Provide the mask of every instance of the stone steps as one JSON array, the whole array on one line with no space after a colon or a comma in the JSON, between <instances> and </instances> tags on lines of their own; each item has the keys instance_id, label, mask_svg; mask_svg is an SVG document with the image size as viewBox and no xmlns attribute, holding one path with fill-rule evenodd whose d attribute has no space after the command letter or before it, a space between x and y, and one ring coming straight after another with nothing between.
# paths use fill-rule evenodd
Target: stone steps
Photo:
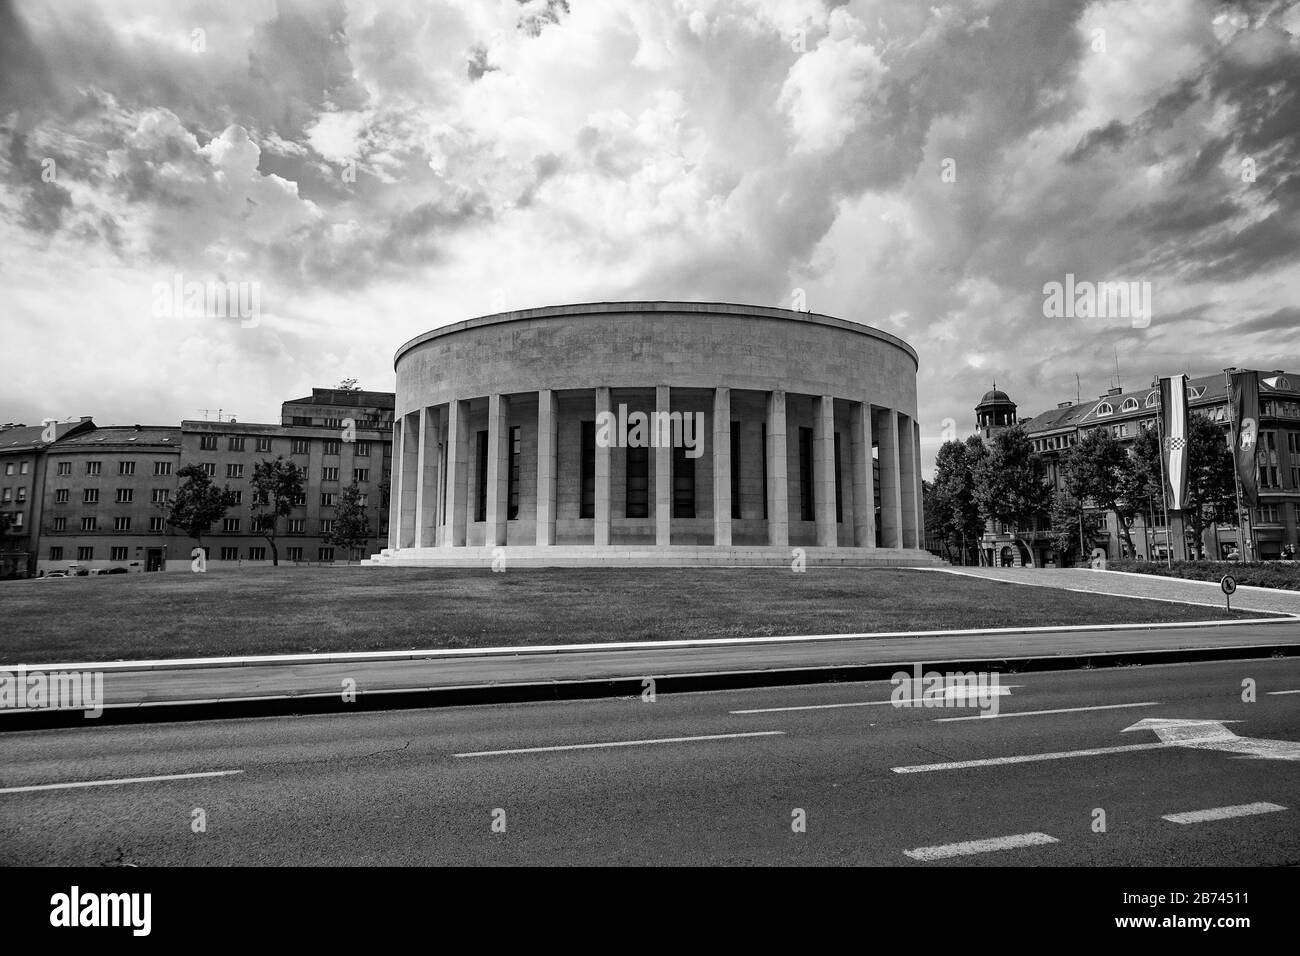
<instances>
[{"instance_id":1,"label":"stone steps","mask_svg":"<svg viewBox=\"0 0 1300 956\"><path fill-rule=\"evenodd\" d=\"M668 547L625 545L602 547L561 545L550 547L522 546L503 547L501 551L507 568L542 567L659 567L746 566L791 567L794 548L753 547L673 546ZM924 550L883 548L878 549L803 547L806 564L811 567L945 567L946 562ZM360 563L363 567L492 567L496 548L464 547L452 549L430 548L385 549Z\"/></svg>"}]
</instances>

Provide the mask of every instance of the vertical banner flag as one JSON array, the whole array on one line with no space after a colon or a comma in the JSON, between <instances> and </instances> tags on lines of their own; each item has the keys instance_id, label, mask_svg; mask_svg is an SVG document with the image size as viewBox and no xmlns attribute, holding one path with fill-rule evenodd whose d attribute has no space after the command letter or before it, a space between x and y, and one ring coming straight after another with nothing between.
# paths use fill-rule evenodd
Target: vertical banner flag
<instances>
[{"instance_id":1,"label":"vertical banner flag","mask_svg":"<svg viewBox=\"0 0 1300 956\"><path fill-rule=\"evenodd\" d=\"M1187 378L1184 374L1160 378L1160 397L1164 428L1163 442L1161 452L1165 461L1166 493L1169 510L1181 511L1186 507L1189 468Z\"/></svg>"},{"instance_id":2,"label":"vertical banner flag","mask_svg":"<svg viewBox=\"0 0 1300 956\"><path fill-rule=\"evenodd\" d=\"M1259 410L1258 371L1240 371L1231 374L1231 393L1229 397L1233 415L1232 446L1234 465L1239 479L1243 504L1252 510L1258 506L1257 465Z\"/></svg>"}]
</instances>

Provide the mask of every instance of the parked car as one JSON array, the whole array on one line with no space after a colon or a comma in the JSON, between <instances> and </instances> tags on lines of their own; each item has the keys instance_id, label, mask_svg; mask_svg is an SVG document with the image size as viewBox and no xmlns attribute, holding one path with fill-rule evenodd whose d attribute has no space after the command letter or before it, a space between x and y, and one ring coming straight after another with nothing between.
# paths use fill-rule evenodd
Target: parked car
<instances>
[{"instance_id":1,"label":"parked car","mask_svg":"<svg viewBox=\"0 0 1300 956\"><path fill-rule=\"evenodd\" d=\"M59 570L54 570L42 575L40 579L62 578L66 578L69 576L67 572Z\"/></svg>"},{"instance_id":2,"label":"parked car","mask_svg":"<svg viewBox=\"0 0 1300 956\"><path fill-rule=\"evenodd\" d=\"M129 573L127 568L123 567L114 567L103 570L99 573L112 575L125 574Z\"/></svg>"}]
</instances>

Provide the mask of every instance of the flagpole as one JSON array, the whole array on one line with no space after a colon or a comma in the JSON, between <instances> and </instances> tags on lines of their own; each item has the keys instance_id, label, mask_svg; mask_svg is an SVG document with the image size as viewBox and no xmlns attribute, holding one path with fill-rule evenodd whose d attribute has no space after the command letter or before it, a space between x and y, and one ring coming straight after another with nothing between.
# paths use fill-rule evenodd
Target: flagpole
<instances>
[{"instance_id":1,"label":"flagpole","mask_svg":"<svg viewBox=\"0 0 1300 956\"><path fill-rule=\"evenodd\" d=\"M1163 433L1163 391L1157 376L1157 388L1161 398L1157 413L1158 453L1161 475L1162 508L1165 520L1166 554L1167 568L1171 568L1172 562L1172 543L1171 528L1168 515L1166 480L1164 466L1165 447Z\"/></svg>"},{"instance_id":2,"label":"flagpole","mask_svg":"<svg viewBox=\"0 0 1300 956\"><path fill-rule=\"evenodd\" d=\"M1250 517L1243 512L1241 496L1240 480L1237 468L1237 444L1239 439L1229 369L1224 369L1227 406L1230 428L1232 467L1236 505L1236 533L1238 548L1238 561L1246 561L1245 530L1242 523Z\"/></svg>"}]
</instances>

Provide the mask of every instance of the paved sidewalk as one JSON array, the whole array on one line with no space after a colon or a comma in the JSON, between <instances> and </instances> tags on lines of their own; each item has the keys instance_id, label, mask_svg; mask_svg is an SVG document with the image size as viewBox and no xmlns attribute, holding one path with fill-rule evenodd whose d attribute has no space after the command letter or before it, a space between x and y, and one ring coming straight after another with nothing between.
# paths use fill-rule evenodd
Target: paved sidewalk
<instances>
[{"instance_id":1,"label":"paved sidewalk","mask_svg":"<svg viewBox=\"0 0 1300 956\"><path fill-rule=\"evenodd\" d=\"M1224 596L1217 583L1170 578L1153 575L1083 569L953 567L939 569L937 573L953 573L1025 585L1035 585L1137 598L1156 599L1224 607ZM1300 591L1250 587L1241 587L1232 596L1232 609L1300 614Z\"/></svg>"}]
</instances>

